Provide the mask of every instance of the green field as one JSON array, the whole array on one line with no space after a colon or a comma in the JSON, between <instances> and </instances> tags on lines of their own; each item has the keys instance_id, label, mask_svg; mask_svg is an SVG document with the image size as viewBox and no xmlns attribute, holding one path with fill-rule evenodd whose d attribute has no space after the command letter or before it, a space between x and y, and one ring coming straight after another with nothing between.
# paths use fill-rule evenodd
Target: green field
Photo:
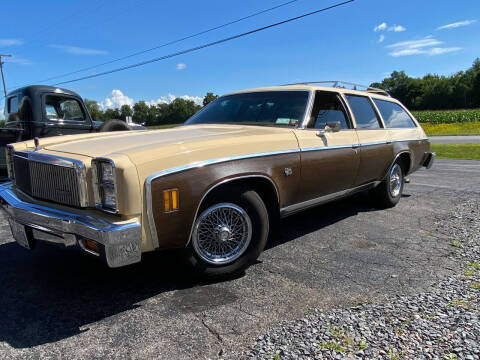
<instances>
[{"instance_id":1,"label":"green field","mask_svg":"<svg viewBox=\"0 0 480 360\"><path fill-rule=\"evenodd\" d=\"M441 124L460 123L473 122L480 123L480 109L461 109L457 110L449 110L427 111L412 111L412 113L420 123Z\"/></svg>"},{"instance_id":2,"label":"green field","mask_svg":"<svg viewBox=\"0 0 480 360\"><path fill-rule=\"evenodd\" d=\"M462 159L480 160L480 144L431 144L431 150L437 154L437 158Z\"/></svg>"},{"instance_id":3,"label":"green field","mask_svg":"<svg viewBox=\"0 0 480 360\"><path fill-rule=\"evenodd\" d=\"M454 135L480 135L480 122L465 122L461 123L446 123L442 124L422 123L420 124L428 136Z\"/></svg>"}]
</instances>

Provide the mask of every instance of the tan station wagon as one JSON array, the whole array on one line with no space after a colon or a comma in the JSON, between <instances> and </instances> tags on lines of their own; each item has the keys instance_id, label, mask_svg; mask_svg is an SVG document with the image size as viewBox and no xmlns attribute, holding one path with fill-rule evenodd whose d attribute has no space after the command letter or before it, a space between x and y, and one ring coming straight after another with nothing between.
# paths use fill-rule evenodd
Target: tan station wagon
<instances>
[{"instance_id":1,"label":"tan station wagon","mask_svg":"<svg viewBox=\"0 0 480 360\"><path fill-rule=\"evenodd\" d=\"M410 112L400 103L381 90L367 87L364 91L348 89L338 82L329 87L322 83L303 83L239 91L224 95L201 110L180 127L162 130L87 134L48 138L9 145L6 154L11 182L0 186L0 201L8 217L14 238L25 247L33 250L37 240L79 247L85 252L105 260L111 268L139 262L143 252L182 247L188 261L198 274L212 276L239 274L256 260L266 244L272 222L276 219L368 189L376 205L383 208L392 207L400 200L406 176L423 166L430 168L435 157L425 133Z\"/></svg>"}]
</instances>

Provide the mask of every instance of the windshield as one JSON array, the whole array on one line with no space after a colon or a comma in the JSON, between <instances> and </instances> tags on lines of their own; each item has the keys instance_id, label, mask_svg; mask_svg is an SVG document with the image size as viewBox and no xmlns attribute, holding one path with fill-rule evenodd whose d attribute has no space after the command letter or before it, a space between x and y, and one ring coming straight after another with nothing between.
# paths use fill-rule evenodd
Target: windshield
<instances>
[{"instance_id":1,"label":"windshield","mask_svg":"<svg viewBox=\"0 0 480 360\"><path fill-rule=\"evenodd\" d=\"M208 105L199 112L186 121L185 125L198 124L235 124L258 125L283 126L292 127L298 125L303 118L308 98L308 91L271 91L269 92L257 92L245 93L223 96Z\"/></svg>"}]
</instances>

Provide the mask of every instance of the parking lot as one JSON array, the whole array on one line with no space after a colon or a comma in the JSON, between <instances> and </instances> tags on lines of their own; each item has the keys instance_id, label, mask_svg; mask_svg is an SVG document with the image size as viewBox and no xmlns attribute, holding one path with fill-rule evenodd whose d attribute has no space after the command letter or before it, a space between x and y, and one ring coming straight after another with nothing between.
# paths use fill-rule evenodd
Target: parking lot
<instances>
[{"instance_id":1,"label":"parking lot","mask_svg":"<svg viewBox=\"0 0 480 360\"><path fill-rule=\"evenodd\" d=\"M396 294L412 294L428 288L454 271L455 263L447 256L452 251L447 238L435 232L434 221L447 215L452 207L480 193L480 162L456 160L438 160L432 169L420 171L411 176L399 205L390 210L373 210L366 193L286 218L257 263L248 270L246 275L234 280L209 284L193 282L179 264L174 253L147 254L141 264L119 269L110 269L81 253L40 244L32 253L13 243L5 217L0 217L0 277L2 318L0 322L0 358L50 357L83 358L117 357L190 359L225 357L251 344L257 336L280 321L298 318L315 307L326 308L381 301Z\"/></svg>"}]
</instances>

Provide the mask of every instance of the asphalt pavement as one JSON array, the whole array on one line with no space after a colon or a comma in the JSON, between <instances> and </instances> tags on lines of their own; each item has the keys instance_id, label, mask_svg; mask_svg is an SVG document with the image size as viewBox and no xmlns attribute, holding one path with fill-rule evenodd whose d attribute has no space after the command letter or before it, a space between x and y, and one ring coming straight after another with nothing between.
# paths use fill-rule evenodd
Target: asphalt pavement
<instances>
[{"instance_id":1,"label":"asphalt pavement","mask_svg":"<svg viewBox=\"0 0 480 360\"><path fill-rule=\"evenodd\" d=\"M430 142L434 144L459 144L476 143L476 144L480 143L480 136L478 135L469 135L467 136L435 136L429 137Z\"/></svg>"},{"instance_id":2,"label":"asphalt pavement","mask_svg":"<svg viewBox=\"0 0 480 360\"><path fill-rule=\"evenodd\" d=\"M40 244L34 251L25 250L13 242L6 220L0 217L0 306L3 314L0 319L0 358L63 358L74 359L97 358L162 358L177 359L230 358L232 353L252 344L257 336L280 321L299 318L315 307L327 309L371 302L380 302L391 296L413 294L429 288L439 280L451 274L457 265L448 255L452 250L448 240L435 231L435 220L440 216L447 216L454 206L480 193L480 161L438 160L430 170L421 170L411 176L400 202L394 209L378 210L372 208L367 195L363 193L348 199L322 206L285 219L257 263L248 270L245 276L233 280L214 283L197 283L184 271L174 253L156 253L145 256L142 263L124 268L110 269L77 251Z\"/></svg>"}]
</instances>

